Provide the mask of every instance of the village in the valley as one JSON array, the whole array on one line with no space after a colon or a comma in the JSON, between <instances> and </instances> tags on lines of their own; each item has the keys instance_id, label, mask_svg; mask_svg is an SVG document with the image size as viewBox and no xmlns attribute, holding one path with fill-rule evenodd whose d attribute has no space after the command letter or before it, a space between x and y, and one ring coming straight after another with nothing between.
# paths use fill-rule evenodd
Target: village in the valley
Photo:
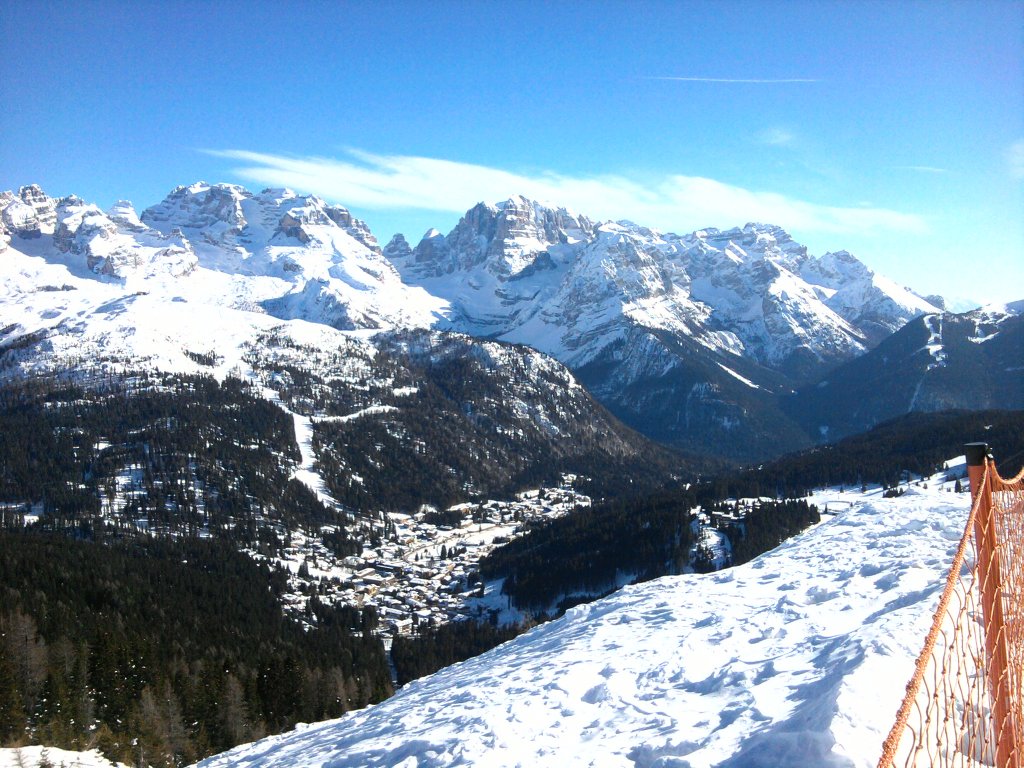
<instances>
[{"instance_id":1,"label":"village in the valley","mask_svg":"<svg viewBox=\"0 0 1024 768\"><path fill-rule=\"evenodd\" d=\"M524 619L501 592L501 582L484 584L479 575L479 562L496 548L525 533L528 522L560 517L579 507L591 506L591 498L575 490L576 475L564 475L559 486L524 491L512 499L458 504L442 512L427 506L414 514L391 513L386 516L377 547L366 544L359 555L339 558L319 538L292 531L282 559L276 561L290 571L290 590L285 600L288 611L299 617L314 594L321 602L373 608L378 616L378 633L387 638L396 634L416 633L417 629L470 618L505 623ZM729 525L741 525L747 511L707 513L695 509L690 523L698 535L691 557L703 556L716 569L729 564L730 546L724 531Z\"/></svg>"},{"instance_id":2,"label":"village in the valley","mask_svg":"<svg viewBox=\"0 0 1024 768\"><path fill-rule=\"evenodd\" d=\"M280 563L289 569L291 590L285 606L298 615L314 594L323 602L375 608L379 621L379 631L386 635L411 632L420 626L432 626L460 619L497 617L508 606L497 585L486 586L479 580L478 563L495 548L522 534L526 522L559 517L578 507L591 505L591 498L574 490L575 475L565 475L558 487L528 490L511 499L459 504L442 513L429 507L412 514L388 513L377 547L366 544L360 554L339 559L320 539L294 531Z\"/></svg>"}]
</instances>

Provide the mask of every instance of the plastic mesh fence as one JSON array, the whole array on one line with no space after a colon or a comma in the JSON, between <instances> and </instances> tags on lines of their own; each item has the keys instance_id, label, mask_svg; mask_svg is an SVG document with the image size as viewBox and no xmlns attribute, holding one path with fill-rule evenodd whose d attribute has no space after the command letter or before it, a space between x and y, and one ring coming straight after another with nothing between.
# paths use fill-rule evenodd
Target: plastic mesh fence
<instances>
[{"instance_id":1,"label":"plastic mesh fence","mask_svg":"<svg viewBox=\"0 0 1024 768\"><path fill-rule=\"evenodd\" d=\"M1024 586L1024 471L1010 481L1000 478L990 458L971 480L974 502L927 637L895 723L883 747L879 768L899 768L907 766L996 766L1000 768L1024 768Z\"/></svg>"}]
</instances>

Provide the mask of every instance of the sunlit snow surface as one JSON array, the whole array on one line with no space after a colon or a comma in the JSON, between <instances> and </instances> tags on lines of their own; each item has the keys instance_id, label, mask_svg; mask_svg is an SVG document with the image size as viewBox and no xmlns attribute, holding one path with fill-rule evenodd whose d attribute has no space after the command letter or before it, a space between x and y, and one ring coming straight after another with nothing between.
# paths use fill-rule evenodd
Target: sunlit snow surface
<instances>
[{"instance_id":1,"label":"sunlit snow surface","mask_svg":"<svg viewBox=\"0 0 1024 768\"><path fill-rule=\"evenodd\" d=\"M608 598L579 608L484 655L413 683L381 705L238 748L203 762L202 766L575 766L874 766L898 706L967 515L968 495L951 493L939 476L896 499L883 499L878 492L821 492L814 501L831 512L821 524L749 564L713 574L669 577L624 589Z\"/></svg>"}]
</instances>

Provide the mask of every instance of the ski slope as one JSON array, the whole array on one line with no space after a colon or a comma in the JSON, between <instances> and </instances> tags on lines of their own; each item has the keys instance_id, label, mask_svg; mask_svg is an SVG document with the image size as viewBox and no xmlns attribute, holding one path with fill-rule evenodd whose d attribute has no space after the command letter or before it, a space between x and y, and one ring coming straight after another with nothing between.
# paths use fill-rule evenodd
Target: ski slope
<instances>
[{"instance_id":1,"label":"ski slope","mask_svg":"<svg viewBox=\"0 0 1024 768\"><path fill-rule=\"evenodd\" d=\"M829 510L822 523L746 565L708 575L673 576L626 588L606 599L570 610L567 614L481 656L412 683L383 704L240 747L200 763L204 768L294 766L457 766L745 766L874 766L899 704L966 519L969 495L952 493L943 473L890 500L879 492L820 492L814 501Z\"/></svg>"}]
</instances>

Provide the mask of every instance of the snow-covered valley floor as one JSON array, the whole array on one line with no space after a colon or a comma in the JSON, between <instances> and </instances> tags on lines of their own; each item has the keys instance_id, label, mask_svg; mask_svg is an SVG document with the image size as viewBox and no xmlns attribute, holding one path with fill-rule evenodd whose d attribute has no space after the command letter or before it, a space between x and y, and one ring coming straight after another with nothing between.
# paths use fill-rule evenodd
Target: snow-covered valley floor
<instances>
[{"instance_id":1,"label":"snow-covered valley floor","mask_svg":"<svg viewBox=\"0 0 1024 768\"><path fill-rule=\"evenodd\" d=\"M231 750L200 763L205 768L228 766L405 766L666 766L698 768L709 766L874 766L897 709L966 519L969 498L938 476L895 499L884 499L879 492L822 492L813 501L829 511L822 523L748 564L709 575L678 575L626 588L601 601L580 607L486 654L414 682L380 705Z\"/></svg>"}]
</instances>

